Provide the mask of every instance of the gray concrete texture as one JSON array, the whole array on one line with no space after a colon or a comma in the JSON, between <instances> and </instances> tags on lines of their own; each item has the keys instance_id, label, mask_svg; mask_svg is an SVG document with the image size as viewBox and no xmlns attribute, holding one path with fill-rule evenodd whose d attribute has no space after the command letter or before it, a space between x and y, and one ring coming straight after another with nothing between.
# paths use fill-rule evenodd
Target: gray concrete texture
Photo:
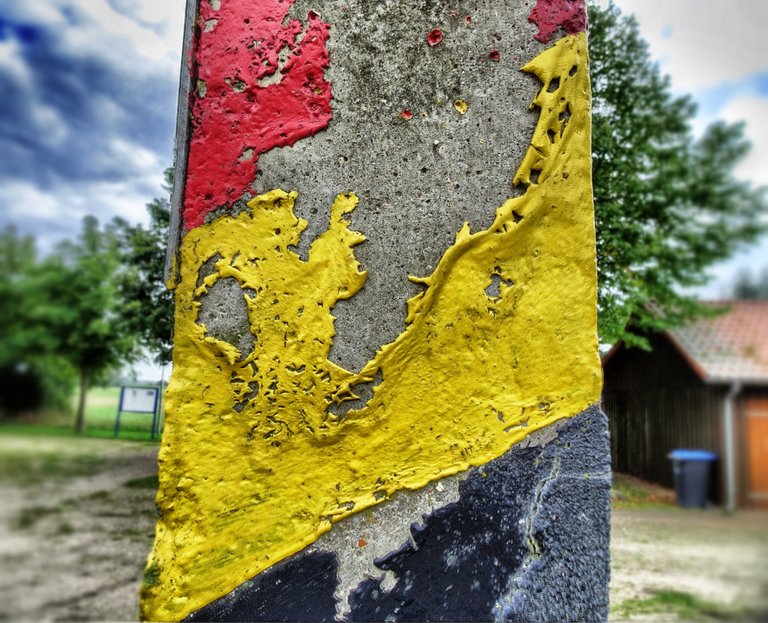
<instances>
[{"instance_id":1,"label":"gray concrete texture","mask_svg":"<svg viewBox=\"0 0 768 623\"><path fill-rule=\"evenodd\" d=\"M475 230L489 226L496 208L516 193L511 180L529 143L539 113L528 109L540 83L518 69L546 47L533 39L537 27L526 20L534 1L472 0L450 3L427 0L296 0L290 15L304 21L310 8L332 26L328 43L330 66L325 73L333 88L333 117L326 129L289 147L274 149L260 156L253 192L260 193L276 188L299 191L295 212L310 222L298 249L304 257L311 241L327 228L331 204L338 193L354 192L361 202L351 215L352 227L369 238L355 252L368 276L364 289L354 297L334 306L336 335L331 353L331 360L352 371L360 370L380 346L394 340L405 328L406 300L419 291L406 277L429 275L465 220ZM203 316L211 334L230 340L243 332L237 325L243 322L241 313L226 314L226 309L241 310L240 293L223 287L203 300ZM426 35L436 27L443 32L443 41L431 48ZM458 98L468 103L467 114L461 115L453 105ZM400 117L404 108L413 112L410 121ZM488 56L494 49L500 53L498 63Z\"/></svg>"},{"instance_id":2,"label":"gray concrete texture","mask_svg":"<svg viewBox=\"0 0 768 623\"><path fill-rule=\"evenodd\" d=\"M327 77L333 89L333 117L328 128L291 146L260 155L253 194L277 188L299 192L295 212L310 223L296 251L304 257L311 241L326 228L335 195L353 191L361 200L351 217L352 227L368 238L354 253L369 277L362 291L334 307L336 333L330 359L350 370L360 370L380 346L394 340L405 327L406 300L419 290L406 277L429 275L465 221L475 230L489 226L497 206L518 193L511 181L527 147L539 114L529 107L540 83L518 69L547 47L534 40L536 26L526 21L535 1L466 0L449 3L432 0L297 0L290 15L303 20L311 8L331 25ZM595 408L531 436L495 462L413 492L402 492L387 502L342 521L306 550L276 565L190 617L194 620L457 620L583 621L605 619L607 612L610 481L606 418ZM205 296L198 320L214 335L250 351L244 292L224 279ZM433 47L426 44L429 31L440 28L444 39ZM465 115L454 106L456 99L468 102ZM488 55L498 50L498 62ZM414 116L403 120L404 109Z\"/></svg>"}]
</instances>

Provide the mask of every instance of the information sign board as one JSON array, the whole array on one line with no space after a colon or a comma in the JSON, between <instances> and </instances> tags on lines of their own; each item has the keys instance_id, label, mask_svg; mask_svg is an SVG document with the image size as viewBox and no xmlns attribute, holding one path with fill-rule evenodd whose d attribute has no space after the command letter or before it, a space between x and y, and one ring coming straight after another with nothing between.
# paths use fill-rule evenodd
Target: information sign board
<instances>
[{"instance_id":1,"label":"information sign board","mask_svg":"<svg viewBox=\"0 0 768 623\"><path fill-rule=\"evenodd\" d=\"M124 387L121 396L120 411L140 413L154 413L156 409L159 388L141 387Z\"/></svg>"}]
</instances>

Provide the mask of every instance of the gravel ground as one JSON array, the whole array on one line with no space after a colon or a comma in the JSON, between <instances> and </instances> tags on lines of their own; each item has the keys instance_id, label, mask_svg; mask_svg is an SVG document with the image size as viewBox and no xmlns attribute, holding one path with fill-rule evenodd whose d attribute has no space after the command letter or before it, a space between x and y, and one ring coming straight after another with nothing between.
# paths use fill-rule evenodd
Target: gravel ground
<instances>
[{"instance_id":1,"label":"gravel ground","mask_svg":"<svg viewBox=\"0 0 768 623\"><path fill-rule=\"evenodd\" d=\"M0 619L11 621L125 621L138 619L138 588L154 530L154 487L141 480L156 473L157 444L66 438L28 438L0 434L0 578Z\"/></svg>"},{"instance_id":2,"label":"gravel ground","mask_svg":"<svg viewBox=\"0 0 768 623\"><path fill-rule=\"evenodd\" d=\"M682 620L751 620L768 621L768 512L742 511L729 515L719 510L684 510L673 506L668 508L614 510L612 520L612 577L611 586L612 620L671 620L682 613ZM660 599L658 594L673 591L683 595L678 599Z\"/></svg>"},{"instance_id":3,"label":"gravel ground","mask_svg":"<svg viewBox=\"0 0 768 623\"><path fill-rule=\"evenodd\" d=\"M0 433L0 621L126 621L138 619L138 588L153 534L157 444L73 438L22 437ZM616 510L613 517L612 548L612 621L727 620L768 620L768 513L741 512L728 516L719 511L685 511L672 507Z\"/></svg>"}]
</instances>

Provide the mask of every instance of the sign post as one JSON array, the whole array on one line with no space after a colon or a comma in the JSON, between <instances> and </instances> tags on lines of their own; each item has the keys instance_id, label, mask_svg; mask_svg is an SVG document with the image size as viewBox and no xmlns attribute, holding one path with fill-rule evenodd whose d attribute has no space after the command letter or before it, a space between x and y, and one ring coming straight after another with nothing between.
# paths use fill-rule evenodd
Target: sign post
<instances>
[{"instance_id":1,"label":"sign post","mask_svg":"<svg viewBox=\"0 0 768 623\"><path fill-rule=\"evenodd\" d=\"M142 590L142 617L152 620L462 620L591 621L608 617L610 473L607 421L597 406L602 382L597 336L595 236L591 180L591 106L585 0L258 0L189 0L187 80L182 83L169 278L176 300L174 363L167 399L157 502L161 512Z\"/></svg>"},{"instance_id":2,"label":"sign post","mask_svg":"<svg viewBox=\"0 0 768 623\"><path fill-rule=\"evenodd\" d=\"M121 424L121 417L124 412L152 414L151 437L153 440L159 431L159 415L158 411L159 399L159 389L155 387L139 386L122 386L121 389L114 430L114 436L118 438Z\"/></svg>"}]
</instances>

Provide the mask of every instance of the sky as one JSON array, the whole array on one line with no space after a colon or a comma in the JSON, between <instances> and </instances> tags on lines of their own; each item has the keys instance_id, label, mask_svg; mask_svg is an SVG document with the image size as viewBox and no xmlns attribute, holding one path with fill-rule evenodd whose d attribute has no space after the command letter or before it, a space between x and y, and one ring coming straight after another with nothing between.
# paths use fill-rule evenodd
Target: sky
<instances>
[{"instance_id":1,"label":"sky","mask_svg":"<svg viewBox=\"0 0 768 623\"><path fill-rule=\"evenodd\" d=\"M118 215L132 222L147 222L145 204L162 193L163 169L171 166L185 0L0 0L0 199L0 228L13 223L23 233L34 234L42 251L50 250L57 240L76 236L83 216L94 213L103 223ZM757 185L768 185L768 44L762 28L768 21L768 1L759 0L615 0L624 13L635 13L654 59L671 78L675 93L691 93L701 106L692 124L697 132L716 119L745 122L754 148L737 173ZM739 267L768 268L768 239L711 270L713 283L699 292L709 298L725 296Z\"/></svg>"},{"instance_id":2,"label":"sky","mask_svg":"<svg viewBox=\"0 0 768 623\"><path fill-rule=\"evenodd\" d=\"M24 233L36 234L41 251L49 250L55 241L77 235L84 214L94 214L103 222L119 215L131 222L147 222L145 203L162 193L163 170L171 165L185 0L0 0L0 142L3 151L0 161L0 228L12 222Z\"/></svg>"}]
</instances>

